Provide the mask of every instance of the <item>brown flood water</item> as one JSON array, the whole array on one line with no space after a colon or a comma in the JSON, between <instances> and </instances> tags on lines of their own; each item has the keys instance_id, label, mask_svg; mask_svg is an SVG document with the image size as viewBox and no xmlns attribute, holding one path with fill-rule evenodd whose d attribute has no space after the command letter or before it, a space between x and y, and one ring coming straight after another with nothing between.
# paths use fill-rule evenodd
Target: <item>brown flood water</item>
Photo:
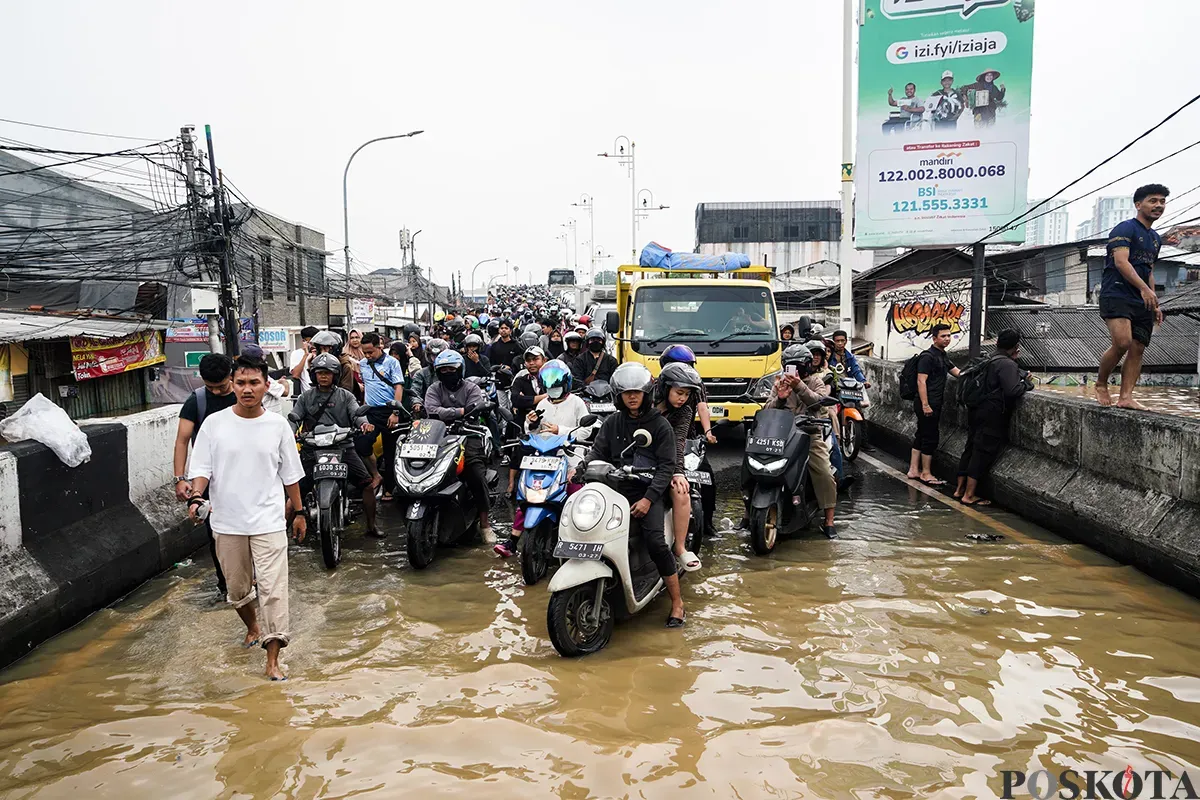
<instances>
[{"instance_id":1,"label":"brown flood water","mask_svg":"<svg viewBox=\"0 0 1200 800\"><path fill-rule=\"evenodd\" d=\"M7 798L261 798L378 797L739 798L996 797L1002 769L1186 769L1200 787L1200 603L1112 561L1003 514L993 514L1023 534L983 544L965 536L992 529L868 467L841 511L841 540L784 539L771 559L753 556L742 534L724 531L704 554L705 570L684 580L689 623L681 632L664 630L665 597L642 617L619 624L606 651L577 661L557 657L546 636L546 586L522 587L517 564L492 559L480 548L451 551L422 574L408 568L397 531L382 545L352 537L339 570L328 574L307 546L291 552L293 645L283 652L292 679L277 685L262 680L263 651L242 649L235 613L213 602L211 571L200 561L154 580L0 674L0 796Z\"/></svg>"}]
</instances>

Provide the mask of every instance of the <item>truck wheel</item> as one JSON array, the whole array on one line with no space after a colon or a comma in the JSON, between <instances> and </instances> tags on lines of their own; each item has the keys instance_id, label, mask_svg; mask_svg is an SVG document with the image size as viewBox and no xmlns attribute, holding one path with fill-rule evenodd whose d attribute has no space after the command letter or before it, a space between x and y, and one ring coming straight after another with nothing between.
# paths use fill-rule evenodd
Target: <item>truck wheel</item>
<instances>
[{"instance_id":1,"label":"truck wheel","mask_svg":"<svg viewBox=\"0 0 1200 800\"><path fill-rule=\"evenodd\" d=\"M407 554L409 562L415 569L424 569L433 561L436 551L438 535L438 520L439 514L433 513L427 515L421 519L410 522L407 527Z\"/></svg>"},{"instance_id":2,"label":"truck wheel","mask_svg":"<svg viewBox=\"0 0 1200 800\"><path fill-rule=\"evenodd\" d=\"M609 643L614 625L614 619L606 597L602 601L599 622L594 625L591 619L596 592L596 581L554 593L550 599L547 612L547 626L551 641L557 652L564 657L576 657L599 651Z\"/></svg>"},{"instance_id":3,"label":"truck wheel","mask_svg":"<svg viewBox=\"0 0 1200 800\"><path fill-rule=\"evenodd\" d=\"M774 550L777 540L778 511L776 504L767 509L753 509L750 516L751 543L756 555L768 555Z\"/></svg>"}]
</instances>

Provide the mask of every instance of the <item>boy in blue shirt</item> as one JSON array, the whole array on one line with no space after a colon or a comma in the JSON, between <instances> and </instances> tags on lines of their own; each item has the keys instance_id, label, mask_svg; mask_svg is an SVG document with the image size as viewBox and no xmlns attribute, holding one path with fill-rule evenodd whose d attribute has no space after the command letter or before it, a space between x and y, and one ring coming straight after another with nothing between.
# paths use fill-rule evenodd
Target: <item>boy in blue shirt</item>
<instances>
[{"instance_id":1,"label":"boy in blue shirt","mask_svg":"<svg viewBox=\"0 0 1200 800\"><path fill-rule=\"evenodd\" d=\"M1133 200L1138 216L1118 224L1109 236L1099 302L1101 316L1110 331L1112 345L1101 357L1095 393L1098 401L1105 406L1113 405L1108 385L1109 377L1124 356L1117 407L1138 409L1143 408L1131 396L1139 377L1144 349L1150 342L1154 326L1162 322L1163 317L1155 291L1152 271L1163 241L1151 227L1164 213L1169 190L1161 184L1149 184L1136 189Z\"/></svg>"}]
</instances>

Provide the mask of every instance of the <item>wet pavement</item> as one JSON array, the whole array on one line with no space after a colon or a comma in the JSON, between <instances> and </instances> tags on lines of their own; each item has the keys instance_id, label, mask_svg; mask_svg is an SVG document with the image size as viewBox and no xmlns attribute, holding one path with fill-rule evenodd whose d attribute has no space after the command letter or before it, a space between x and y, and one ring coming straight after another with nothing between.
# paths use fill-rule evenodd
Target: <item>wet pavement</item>
<instances>
[{"instance_id":1,"label":"wet pavement","mask_svg":"<svg viewBox=\"0 0 1200 800\"><path fill-rule=\"evenodd\" d=\"M546 586L523 587L517 562L493 559L483 547L448 550L424 573L408 568L398 519L386 519L392 536L381 543L350 535L340 568L327 573L312 546L294 547L290 558L293 645L283 652L291 680L272 684L261 678L264 653L240 648L241 630L233 612L214 601L211 568L202 560L165 574L0 673L0 798L473 797L802 798L998 797L1002 769L1187 769L1200 787L1200 603L1110 560L1000 512L970 516L860 461L861 478L840 510L839 541L810 536L783 540L771 558L753 556L744 533L724 530L703 552L704 570L684 578L687 626L667 631L665 597L638 618L618 624L608 649L580 660L561 659L546 638ZM720 466L737 463L739 452L725 444L714 458ZM738 518L738 509L727 501L716 516ZM1001 534L999 541L977 542L970 534ZM736 497L724 470L722 496Z\"/></svg>"}]
</instances>

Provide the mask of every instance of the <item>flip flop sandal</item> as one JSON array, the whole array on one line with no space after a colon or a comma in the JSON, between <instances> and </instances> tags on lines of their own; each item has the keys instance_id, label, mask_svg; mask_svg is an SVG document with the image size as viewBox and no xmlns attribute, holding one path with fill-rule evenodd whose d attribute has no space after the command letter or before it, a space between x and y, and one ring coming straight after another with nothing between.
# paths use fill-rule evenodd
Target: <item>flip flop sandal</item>
<instances>
[{"instance_id":1,"label":"flip flop sandal","mask_svg":"<svg viewBox=\"0 0 1200 800\"><path fill-rule=\"evenodd\" d=\"M241 646L245 649L249 649L254 647L259 644L259 640L256 639L249 643L241 642Z\"/></svg>"},{"instance_id":2,"label":"flip flop sandal","mask_svg":"<svg viewBox=\"0 0 1200 800\"><path fill-rule=\"evenodd\" d=\"M701 569L701 563L698 557L690 551L686 551L682 556L682 560L685 572L693 572Z\"/></svg>"},{"instance_id":3,"label":"flip flop sandal","mask_svg":"<svg viewBox=\"0 0 1200 800\"><path fill-rule=\"evenodd\" d=\"M935 487L942 487L948 485L947 481L936 479L929 481L918 479L922 483L928 486Z\"/></svg>"},{"instance_id":4,"label":"flip flop sandal","mask_svg":"<svg viewBox=\"0 0 1200 800\"><path fill-rule=\"evenodd\" d=\"M666 628L682 628L685 624L686 611L684 617L679 617L669 616L666 622Z\"/></svg>"}]
</instances>

